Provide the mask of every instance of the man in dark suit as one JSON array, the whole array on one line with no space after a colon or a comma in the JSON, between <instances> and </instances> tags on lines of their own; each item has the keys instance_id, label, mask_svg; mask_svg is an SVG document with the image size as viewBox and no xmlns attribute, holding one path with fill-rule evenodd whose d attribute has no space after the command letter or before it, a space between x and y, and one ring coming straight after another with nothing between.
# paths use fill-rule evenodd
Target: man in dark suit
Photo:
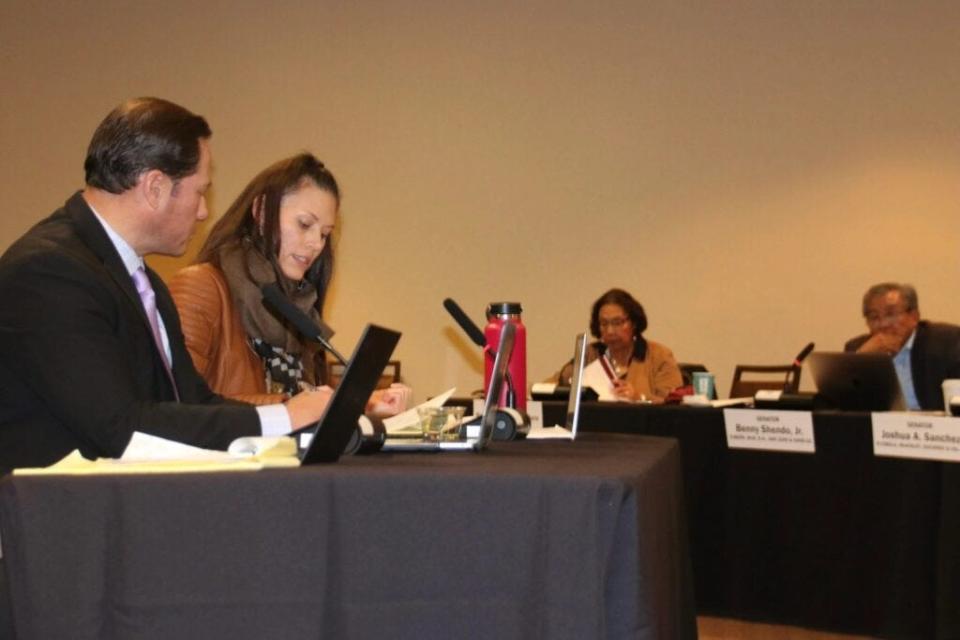
<instances>
[{"instance_id":1,"label":"man in dark suit","mask_svg":"<svg viewBox=\"0 0 960 640\"><path fill-rule=\"evenodd\" d=\"M126 101L105 118L92 138L85 163L86 188L69 198L65 205L17 240L0 259L0 471L18 467L51 465L75 448L88 458L121 456L135 430L206 448L225 449L234 438L249 435L280 435L318 420L329 398L329 390L299 394L285 404L259 407L230 402L212 393L196 371L186 349L175 307L163 282L141 259L147 254L182 255L197 221L207 217L205 194L210 184L210 129L204 119L175 104L154 97Z\"/></svg>"},{"instance_id":2,"label":"man in dark suit","mask_svg":"<svg viewBox=\"0 0 960 640\"><path fill-rule=\"evenodd\" d=\"M920 320L917 293L910 284L882 283L869 288L863 297L862 310L870 333L859 336L847 342L845 346L846 351L889 354L893 359L908 408L928 410L943 410L944 406L941 384L945 379L960 378L960 327L954 325Z\"/></svg>"}]
</instances>

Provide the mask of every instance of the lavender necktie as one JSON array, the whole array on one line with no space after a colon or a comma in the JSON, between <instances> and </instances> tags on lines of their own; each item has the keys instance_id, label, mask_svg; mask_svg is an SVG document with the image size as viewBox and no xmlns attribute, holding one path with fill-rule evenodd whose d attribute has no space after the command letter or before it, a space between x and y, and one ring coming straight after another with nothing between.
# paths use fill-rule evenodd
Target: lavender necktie
<instances>
[{"instance_id":1,"label":"lavender necktie","mask_svg":"<svg viewBox=\"0 0 960 640\"><path fill-rule=\"evenodd\" d=\"M179 400L179 396L172 372L171 366L164 348L159 325L159 319L156 304L154 291L144 268L141 266L131 275L143 305L155 342L174 392L175 397Z\"/></svg>"}]
</instances>

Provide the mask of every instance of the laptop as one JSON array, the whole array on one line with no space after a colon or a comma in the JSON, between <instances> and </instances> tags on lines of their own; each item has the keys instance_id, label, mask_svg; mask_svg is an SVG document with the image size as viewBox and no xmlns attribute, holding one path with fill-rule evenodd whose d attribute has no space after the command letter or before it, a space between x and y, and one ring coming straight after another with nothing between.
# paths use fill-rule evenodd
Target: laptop
<instances>
[{"instance_id":1,"label":"laptop","mask_svg":"<svg viewBox=\"0 0 960 640\"><path fill-rule=\"evenodd\" d=\"M582 399L583 375L586 360L587 338L587 333L579 333L576 338L573 371L566 415L566 422L563 428L570 432L570 439L575 440L577 433Z\"/></svg>"},{"instance_id":2,"label":"laptop","mask_svg":"<svg viewBox=\"0 0 960 640\"><path fill-rule=\"evenodd\" d=\"M814 352L807 360L820 397L830 407L851 411L905 411L906 405L892 358L886 354L841 352Z\"/></svg>"},{"instance_id":3,"label":"laptop","mask_svg":"<svg viewBox=\"0 0 960 640\"><path fill-rule=\"evenodd\" d=\"M502 329L489 384L486 392L484 408L479 423L465 425L461 428L466 431L466 439L451 441L429 441L421 439L401 438L387 438L380 450L390 452L457 451L481 451L486 448L493 435L497 414L498 402L504 383L510 358L513 349L516 327L511 323L506 323Z\"/></svg>"},{"instance_id":4,"label":"laptop","mask_svg":"<svg viewBox=\"0 0 960 640\"><path fill-rule=\"evenodd\" d=\"M316 425L292 433L301 442L300 435L311 434L309 443L300 455L301 465L331 462L336 462L358 430L358 420L363 413L367 402L392 354L401 334L369 323L365 329L349 361L340 383L335 390L323 415Z\"/></svg>"},{"instance_id":5,"label":"laptop","mask_svg":"<svg viewBox=\"0 0 960 640\"><path fill-rule=\"evenodd\" d=\"M586 361L578 362L578 354L585 354L588 345L586 333L577 335L574 357L565 365L561 368L560 379L557 383L543 382L534 384L531 389L532 400L543 401L569 401L572 392L579 393L581 401L597 401L599 397L596 391L588 386L584 386L582 372ZM564 382L562 374L568 366L572 367L569 381ZM583 345L579 344L581 335L583 336Z\"/></svg>"},{"instance_id":6,"label":"laptop","mask_svg":"<svg viewBox=\"0 0 960 640\"><path fill-rule=\"evenodd\" d=\"M583 392L587 345L587 333L581 333L576 336L573 362L565 421L565 425L539 426L530 430L526 437L531 440L545 440L550 439L575 440L577 433L580 415L581 403L585 400Z\"/></svg>"}]
</instances>

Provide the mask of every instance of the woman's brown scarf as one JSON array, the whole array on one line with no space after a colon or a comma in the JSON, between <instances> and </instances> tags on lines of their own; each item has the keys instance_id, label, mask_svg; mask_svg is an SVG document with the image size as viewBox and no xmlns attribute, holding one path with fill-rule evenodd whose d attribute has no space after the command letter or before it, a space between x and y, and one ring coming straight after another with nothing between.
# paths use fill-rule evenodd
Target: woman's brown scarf
<instances>
[{"instance_id":1,"label":"woman's brown scarf","mask_svg":"<svg viewBox=\"0 0 960 640\"><path fill-rule=\"evenodd\" d=\"M261 286L276 281L292 303L314 321L319 320L319 314L314 306L317 299L316 288L306 280L296 283L283 276L265 256L247 239L239 244L222 249L220 255L220 266L230 289L234 304L238 310L248 338L265 361L268 377L291 393L296 393L297 382L302 375L299 370L305 366L312 375L313 368L311 360L315 349L309 344L305 345L296 330L266 307L262 301ZM264 350L264 345L274 352L272 356ZM290 368L298 370L285 373Z\"/></svg>"}]
</instances>

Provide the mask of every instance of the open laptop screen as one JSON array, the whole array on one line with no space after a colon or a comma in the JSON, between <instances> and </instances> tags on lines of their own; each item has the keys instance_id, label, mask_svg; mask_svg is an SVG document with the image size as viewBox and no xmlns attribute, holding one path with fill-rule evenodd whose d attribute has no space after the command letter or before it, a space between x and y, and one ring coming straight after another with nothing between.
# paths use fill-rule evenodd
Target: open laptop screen
<instances>
[{"instance_id":1,"label":"open laptop screen","mask_svg":"<svg viewBox=\"0 0 960 640\"><path fill-rule=\"evenodd\" d=\"M815 352L808 357L808 363L820 397L831 407L851 411L873 411L904 410L905 403L892 358L884 353Z\"/></svg>"},{"instance_id":2,"label":"open laptop screen","mask_svg":"<svg viewBox=\"0 0 960 640\"><path fill-rule=\"evenodd\" d=\"M444 441L402 438L386 438L381 450L389 452L482 451L491 439L496 427L498 401L507 373L507 368L513 347L515 332L515 327L508 323L503 327L495 358L493 369L486 393L485 403L479 421L472 422L466 427L467 437L462 440Z\"/></svg>"},{"instance_id":3,"label":"open laptop screen","mask_svg":"<svg viewBox=\"0 0 960 640\"><path fill-rule=\"evenodd\" d=\"M499 399L508 374L508 366L513 349L516 329L515 324L507 322L503 325L488 388L486 392L486 398L481 423L481 431L478 442L478 449L485 448L487 444L492 438L495 427Z\"/></svg>"},{"instance_id":4,"label":"open laptop screen","mask_svg":"<svg viewBox=\"0 0 960 640\"><path fill-rule=\"evenodd\" d=\"M575 439L579 420L579 415L582 398L583 376L587 343L586 333L579 333L576 338L572 377L568 402L565 428L571 432L571 436Z\"/></svg>"},{"instance_id":5,"label":"open laptop screen","mask_svg":"<svg viewBox=\"0 0 960 640\"><path fill-rule=\"evenodd\" d=\"M316 426L310 443L301 456L301 465L337 461L356 431L359 418L363 412L384 368L387 364L400 337L400 333L371 324L367 326L349 361L347 368L322 417Z\"/></svg>"}]
</instances>

